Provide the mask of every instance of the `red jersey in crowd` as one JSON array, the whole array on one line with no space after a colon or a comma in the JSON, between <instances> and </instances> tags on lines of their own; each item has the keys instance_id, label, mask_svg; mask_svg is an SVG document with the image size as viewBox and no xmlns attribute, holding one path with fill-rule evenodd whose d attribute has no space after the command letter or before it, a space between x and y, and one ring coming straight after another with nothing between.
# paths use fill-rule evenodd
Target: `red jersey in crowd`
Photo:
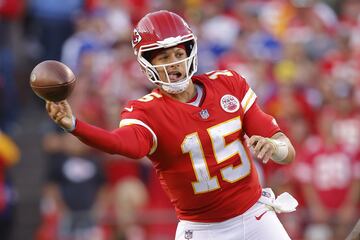
<instances>
[{"instance_id":1,"label":"red jersey in crowd","mask_svg":"<svg viewBox=\"0 0 360 240\"><path fill-rule=\"evenodd\" d=\"M297 176L301 182L311 184L314 188L317 195L325 208L332 210L339 209L346 199L352 183L356 180L360 178L360 160L359 156L347 153L341 145L325 145L324 140L319 137L313 137L308 140L307 145L311 146L307 157L302 158L302 162L297 164Z\"/></svg>"}]
</instances>

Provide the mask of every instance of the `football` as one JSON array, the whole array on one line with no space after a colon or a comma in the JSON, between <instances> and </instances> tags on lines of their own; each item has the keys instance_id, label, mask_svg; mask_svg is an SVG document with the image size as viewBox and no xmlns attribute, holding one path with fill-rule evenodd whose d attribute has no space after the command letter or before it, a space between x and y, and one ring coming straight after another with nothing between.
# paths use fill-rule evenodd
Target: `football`
<instances>
[{"instance_id":1,"label":"football","mask_svg":"<svg viewBox=\"0 0 360 240\"><path fill-rule=\"evenodd\" d=\"M64 64L58 61L52 60L47 60L42 62L35 66L30 75L30 85L35 94L41 98L45 100L56 102L66 99L71 93L75 85L76 79L74 74L70 68Z\"/></svg>"}]
</instances>

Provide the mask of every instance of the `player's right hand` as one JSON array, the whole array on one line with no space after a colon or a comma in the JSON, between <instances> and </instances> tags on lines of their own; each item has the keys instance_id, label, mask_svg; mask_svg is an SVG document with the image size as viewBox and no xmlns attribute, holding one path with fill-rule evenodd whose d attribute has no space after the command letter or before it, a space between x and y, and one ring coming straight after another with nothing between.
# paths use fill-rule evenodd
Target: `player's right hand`
<instances>
[{"instance_id":1,"label":"player's right hand","mask_svg":"<svg viewBox=\"0 0 360 240\"><path fill-rule=\"evenodd\" d=\"M48 114L53 121L61 127L67 130L72 129L73 127L73 117L70 105L69 104L66 100L61 100L63 101L57 102L46 101L46 109L48 113Z\"/></svg>"}]
</instances>

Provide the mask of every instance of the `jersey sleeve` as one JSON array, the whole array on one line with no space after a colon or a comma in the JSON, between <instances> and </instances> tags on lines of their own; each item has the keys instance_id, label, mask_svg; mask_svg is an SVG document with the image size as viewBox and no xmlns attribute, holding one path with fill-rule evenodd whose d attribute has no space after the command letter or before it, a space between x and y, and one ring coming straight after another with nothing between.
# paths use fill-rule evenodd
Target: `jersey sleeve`
<instances>
[{"instance_id":1,"label":"jersey sleeve","mask_svg":"<svg viewBox=\"0 0 360 240\"><path fill-rule=\"evenodd\" d=\"M145 109L146 109L142 104L141 102L137 101L130 101L127 105L122 111L120 116L121 120L119 124L120 128L126 126L135 126L143 128L143 131L146 131L149 136L151 136L151 144L150 151L147 153L150 155L155 152L155 151L157 147L157 137L155 133L149 123L150 121L148 117L149 115Z\"/></svg>"},{"instance_id":2,"label":"jersey sleeve","mask_svg":"<svg viewBox=\"0 0 360 240\"><path fill-rule=\"evenodd\" d=\"M261 110L256 101L251 105L251 106L246 112L244 115L243 122L243 128L246 134L250 137L253 135L257 135L265 137L269 137L273 136L277 132L281 131L275 119Z\"/></svg>"},{"instance_id":3,"label":"jersey sleeve","mask_svg":"<svg viewBox=\"0 0 360 240\"><path fill-rule=\"evenodd\" d=\"M243 128L246 134L250 137L253 135L258 135L266 137L270 137L281 130L277 124L275 119L271 116L263 112L257 103L257 97L255 93L248 84L245 79L236 72L231 70L231 72L235 81L232 81L233 86L236 93L239 98L240 104L243 114Z\"/></svg>"},{"instance_id":4,"label":"jersey sleeve","mask_svg":"<svg viewBox=\"0 0 360 240\"><path fill-rule=\"evenodd\" d=\"M239 98L244 115L245 115L255 102L257 98L256 94L255 93L248 84L244 78L235 71L231 70L229 71L232 73L232 77L234 81L230 81L232 82L232 86L234 90Z\"/></svg>"},{"instance_id":5,"label":"jersey sleeve","mask_svg":"<svg viewBox=\"0 0 360 240\"><path fill-rule=\"evenodd\" d=\"M143 127L138 125L134 125L121 127L112 131L108 131L86 123L76 119L76 126L72 134L79 138L81 141L90 146L111 154L119 154L127 157L136 159L141 158L145 156L149 153L151 148L153 144L153 137L151 133Z\"/></svg>"}]
</instances>

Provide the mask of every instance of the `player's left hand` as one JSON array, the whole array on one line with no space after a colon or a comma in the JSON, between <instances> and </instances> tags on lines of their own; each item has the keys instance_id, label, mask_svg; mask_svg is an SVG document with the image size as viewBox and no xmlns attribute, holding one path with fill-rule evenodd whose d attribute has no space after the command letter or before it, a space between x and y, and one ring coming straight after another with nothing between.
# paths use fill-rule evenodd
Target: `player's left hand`
<instances>
[{"instance_id":1,"label":"player's left hand","mask_svg":"<svg viewBox=\"0 0 360 240\"><path fill-rule=\"evenodd\" d=\"M259 159L261 159L263 163L267 163L270 159L276 148L273 142L268 138L256 135L252 135L248 141L248 144L249 148L253 150L253 154Z\"/></svg>"}]
</instances>

